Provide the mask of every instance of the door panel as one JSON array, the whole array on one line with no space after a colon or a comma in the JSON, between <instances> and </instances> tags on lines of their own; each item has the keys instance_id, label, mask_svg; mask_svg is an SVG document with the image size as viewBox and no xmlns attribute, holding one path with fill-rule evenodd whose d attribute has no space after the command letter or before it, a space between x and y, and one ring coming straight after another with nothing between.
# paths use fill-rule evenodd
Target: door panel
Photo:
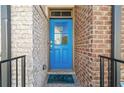
<instances>
[{"instance_id":1,"label":"door panel","mask_svg":"<svg viewBox=\"0 0 124 93\"><path fill-rule=\"evenodd\" d=\"M48 69L53 70L70 69L68 70L72 69L72 19L50 19L50 66L49 66L50 68Z\"/></svg>"},{"instance_id":2,"label":"door panel","mask_svg":"<svg viewBox=\"0 0 124 93\"><path fill-rule=\"evenodd\" d=\"M58 64L59 66L59 61L61 64L61 59L60 61L61 58L60 57L61 53L60 55L60 49L55 49L54 56L55 54L54 58L55 56L55 60L53 65L56 65L56 68Z\"/></svg>"},{"instance_id":3,"label":"door panel","mask_svg":"<svg viewBox=\"0 0 124 93\"><path fill-rule=\"evenodd\" d=\"M62 60L63 64L67 65L66 64L68 60L69 51L68 53L69 50L67 49L63 49L62 54Z\"/></svg>"}]
</instances>

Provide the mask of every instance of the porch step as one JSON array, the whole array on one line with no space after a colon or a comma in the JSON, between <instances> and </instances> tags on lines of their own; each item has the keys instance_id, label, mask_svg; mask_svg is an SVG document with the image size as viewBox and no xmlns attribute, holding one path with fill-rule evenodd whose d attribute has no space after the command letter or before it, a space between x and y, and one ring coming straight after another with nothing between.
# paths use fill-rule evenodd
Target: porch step
<instances>
[{"instance_id":1,"label":"porch step","mask_svg":"<svg viewBox=\"0 0 124 93\"><path fill-rule=\"evenodd\" d=\"M74 81L74 83L73 84L69 84L65 83L67 84L61 83L52 83L48 84L47 82L48 80L48 76L45 84L45 87L80 87L80 84L77 79L75 74L72 74ZM48 75L49 75L49 74L48 73Z\"/></svg>"},{"instance_id":2,"label":"porch step","mask_svg":"<svg viewBox=\"0 0 124 93\"><path fill-rule=\"evenodd\" d=\"M51 84L57 83L68 84L74 84L74 80L72 75L70 74L49 74L48 77L48 82L46 83Z\"/></svg>"}]
</instances>

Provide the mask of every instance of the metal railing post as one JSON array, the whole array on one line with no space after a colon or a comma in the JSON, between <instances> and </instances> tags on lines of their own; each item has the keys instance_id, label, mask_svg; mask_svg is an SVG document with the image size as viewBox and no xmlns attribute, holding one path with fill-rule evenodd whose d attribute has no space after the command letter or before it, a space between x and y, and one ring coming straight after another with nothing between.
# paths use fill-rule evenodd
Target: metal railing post
<instances>
[{"instance_id":1,"label":"metal railing post","mask_svg":"<svg viewBox=\"0 0 124 93\"><path fill-rule=\"evenodd\" d=\"M114 76L115 80L114 81L114 86L117 87L117 62L115 60L115 65L114 74L115 72Z\"/></svg>"},{"instance_id":2,"label":"metal railing post","mask_svg":"<svg viewBox=\"0 0 124 93\"><path fill-rule=\"evenodd\" d=\"M110 78L111 73L110 72L111 68L110 67L111 65L109 59L108 60L108 87L110 87L110 82L111 76Z\"/></svg>"},{"instance_id":3,"label":"metal railing post","mask_svg":"<svg viewBox=\"0 0 124 93\"><path fill-rule=\"evenodd\" d=\"M115 64L113 59L111 59L111 87L114 87L115 85L115 76L114 78L115 74L115 70L114 72L115 68Z\"/></svg>"},{"instance_id":4,"label":"metal railing post","mask_svg":"<svg viewBox=\"0 0 124 93\"><path fill-rule=\"evenodd\" d=\"M104 62L102 58L100 56L100 87L104 87Z\"/></svg>"},{"instance_id":5,"label":"metal railing post","mask_svg":"<svg viewBox=\"0 0 124 93\"><path fill-rule=\"evenodd\" d=\"M2 87L2 66L1 65L5 63L7 63L8 64L8 72L7 72L7 87L11 87L12 86L12 69L11 68L12 68L12 64L11 63L14 61L14 62L16 61L16 87L18 87L18 59L21 59L21 63L23 63L21 64L21 78L22 78L22 86L25 87L25 81L26 81L26 72L25 72L26 70L25 69L26 69L26 63L25 62L27 61L25 60L26 59L26 56L24 55L23 56L19 56L14 58L10 58L10 59L2 60L2 61L0 61L0 87ZM16 60L14 61L14 60Z\"/></svg>"},{"instance_id":6,"label":"metal railing post","mask_svg":"<svg viewBox=\"0 0 124 93\"><path fill-rule=\"evenodd\" d=\"M22 60L21 64L22 62L21 67L21 74L22 78L21 76L22 80L21 79L22 82L22 87L25 87L26 76L25 73L26 75L25 68L26 67L25 60L26 60L25 55L22 59Z\"/></svg>"},{"instance_id":7,"label":"metal railing post","mask_svg":"<svg viewBox=\"0 0 124 93\"><path fill-rule=\"evenodd\" d=\"M16 87L18 87L18 59L16 59Z\"/></svg>"},{"instance_id":8,"label":"metal railing post","mask_svg":"<svg viewBox=\"0 0 124 93\"><path fill-rule=\"evenodd\" d=\"M12 77L11 64L11 60L7 61L10 62L6 64L8 64L8 76L7 74L8 78L8 82L7 83L8 87L11 87L12 80L11 82Z\"/></svg>"},{"instance_id":9,"label":"metal railing post","mask_svg":"<svg viewBox=\"0 0 124 93\"><path fill-rule=\"evenodd\" d=\"M104 85L104 59L107 59L108 60L108 86L112 87L116 87L120 85L117 84L120 84L120 81L118 81L118 73L119 73L121 72L118 72L117 65L119 63L120 63L124 64L124 61L122 60L117 59L113 58L100 55L99 54L100 60L100 86L103 87ZM107 69L105 69L106 70L107 72ZM110 63L111 61L111 65Z\"/></svg>"},{"instance_id":10,"label":"metal railing post","mask_svg":"<svg viewBox=\"0 0 124 93\"><path fill-rule=\"evenodd\" d=\"M26 85L26 56L24 56L24 88Z\"/></svg>"}]
</instances>

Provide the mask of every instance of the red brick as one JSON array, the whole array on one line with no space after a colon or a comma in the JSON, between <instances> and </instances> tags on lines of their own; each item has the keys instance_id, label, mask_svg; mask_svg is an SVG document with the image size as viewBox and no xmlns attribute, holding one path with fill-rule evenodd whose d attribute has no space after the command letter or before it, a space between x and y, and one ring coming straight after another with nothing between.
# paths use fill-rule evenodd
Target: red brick
<instances>
[{"instance_id":1,"label":"red brick","mask_svg":"<svg viewBox=\"0 0 124 93\"><path fill-rule=\"evenodd\" d=\"M75 68L76 74L82 85L83 86L99 86L99 60L98 55L102 54L103 55L107 55L109 56L111 52L110 50L112 50L107 46L111 46L111 6L86 6L84 7L80 6L76 6L75 9ZM80 49L81 46L84 49ZM95 63L97 65L92 65ZM104 74L107 75L107 73ZM96 73L95 75L93 74ZM107 81L106 79L105 82ZM79 52L80 50L80 54ZM94 8L91 8L92 7ZM107 83L106 84L107 86Z\"/></svg>"}]
</instances>

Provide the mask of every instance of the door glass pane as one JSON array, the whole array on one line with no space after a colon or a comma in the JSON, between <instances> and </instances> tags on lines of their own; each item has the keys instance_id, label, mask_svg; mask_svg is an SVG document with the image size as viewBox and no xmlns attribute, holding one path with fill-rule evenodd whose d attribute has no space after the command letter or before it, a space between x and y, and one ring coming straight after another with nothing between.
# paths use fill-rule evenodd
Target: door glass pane
<instances>
[{"instance_id":1,"label":"door glass pane","mask_svg":"<svg viewBox=\"0 0 124 93\"><path fill-rule=\"evenodd\" d=\"M71 12L62 12L62 16L71 16Z\"/></svg>"},{"instance_id":2,"label":"door glass pane","mask_svg":"<svg viewBox=\"0 0 124 93\"><path fill-rule=\"evenodd\" d=\"M66 22L56 22L55 25L54 29L54 33L68 33L69 31L68 27L68 23Z\"/></svg>"},{"instance_id":3,"label":"door glass pane","mask_svg":"<svg viewBox=\"0 0 124 93\"><path fill-rule=\"evenodd\" d=\"M56 34L55 33L54 38L55 45L60 45L62 41L61 38L62 38L62 34Z\"/></svg>"},{"instance_id":4,"label":"door glass pane","mask_svg":"<svg viewBox=\"0 0 124 93\"><path fill-rule=\"evenodd\" d=\"M55 26L55 31L54 29L55 32L53 33L61 33L63 30L63 26Z\"/></svg>"},{"instance_id":5,"label":"door glass pane","mask_svg":"<svg viewBox=\"0 0 124 93\"><path fill-rule=\"evenodd\" d=\"M60 16L60 12L51 12L51 16Z\"/></svg>"},{"instance_id":6,"label":"door glass pane","mask_svg":"<svg viewBox=\"0 0 124 93\"><path fill-rule=\"evenodd\" d=\"M63 34L62 37L62 45L64 45L68 44L68 38L67 34Z\"/></svg>"}]
</instances>

